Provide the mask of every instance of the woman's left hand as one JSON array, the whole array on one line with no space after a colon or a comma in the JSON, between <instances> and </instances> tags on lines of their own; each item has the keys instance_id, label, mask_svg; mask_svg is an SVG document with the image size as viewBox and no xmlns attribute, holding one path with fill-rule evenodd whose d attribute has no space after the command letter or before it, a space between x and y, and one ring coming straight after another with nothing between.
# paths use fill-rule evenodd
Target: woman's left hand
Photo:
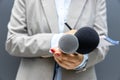
<instances>
[{"instance_id":1,"label":"woman's left hand","mask_svg":"<svg viewBox=\"0 0 120 80\"><path fill-rule=\"evenodd\" d=\"M52 48L51 50L53 54L53 56L56 62L62 67L68 70L72 70L76 68L74 67L77 67L83 60L83 55L74 53L71 53L67 54L62 52L57 48Z\"/></svg>"}]
</instances>

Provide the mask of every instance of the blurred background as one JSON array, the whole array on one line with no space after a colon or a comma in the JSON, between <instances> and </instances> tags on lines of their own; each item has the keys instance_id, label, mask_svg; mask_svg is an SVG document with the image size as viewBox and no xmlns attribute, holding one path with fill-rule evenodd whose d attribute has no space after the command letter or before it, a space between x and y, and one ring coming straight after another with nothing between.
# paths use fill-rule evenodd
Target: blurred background
<instances>
[{"instance_id":1,"label":"blurred background","mask_svg":"<svg viewBox=\"0 0 120 80\"><path fill-rule=\"evenodd\" d=\"M7 33L7 25L10 17L11 11L14 1L15 0L0 0L0 80L15 80L16 73L19 65L20 59L20 58L13 57L8 54L5 50L5 44L4 46L5 42ZM120 59L120 51L119 53L120 49L120 45L114 47L110 47L110 49L109 53L106 57L104 61L96 65L96 71L98 79L99 80L120 80L120 61L119 63ZM107 14L109 33L109 37L111 37L112 39L119 40L120 42L120 14L119 16L120 12L120 0L106 0L107 2Z\"/></svg>"}]
</instances>

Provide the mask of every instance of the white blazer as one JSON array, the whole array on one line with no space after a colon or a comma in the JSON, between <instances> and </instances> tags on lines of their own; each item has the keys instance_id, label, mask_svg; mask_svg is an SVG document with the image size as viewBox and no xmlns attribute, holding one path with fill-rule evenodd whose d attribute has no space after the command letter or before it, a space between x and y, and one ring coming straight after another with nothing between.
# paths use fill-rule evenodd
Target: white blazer
<instances>
[{"instance_id":1,"label":"white blazer","mask_svg":"<svg viewBox=\"0 0 120 80\"><path fill-rule=\"evenodd\" d=\"M8 33L6 43L6 49L9 53L9 54L14 56L21 57L21 61L20 65L16 78L16 80L52 80L54 68L54 62L55 62L52 56L49 52L50 47L51 43L51 39L54 34L58 34L58 19L56 10L55 5L55 1L53 0L15 0L11 15L10 21L8 25ZM106 4L105 0L72 0L71 2L69 11L67 21L70 26L75 29L78 29L85 26L89 26L92 27L98 32L99 36L107 35L106 11ZM82 72L76 73L76 71L72 70L68 70L62 69L63 76L63 80L97 80L94 68L94 65L103 60L108 51L108 47L102 47L97 49L96 49L89 54L89 59L86 67L87 69L88 70ZM64 32L68 31L68 27L67 29L66 26Z\"/></svg>"}]
</instances>

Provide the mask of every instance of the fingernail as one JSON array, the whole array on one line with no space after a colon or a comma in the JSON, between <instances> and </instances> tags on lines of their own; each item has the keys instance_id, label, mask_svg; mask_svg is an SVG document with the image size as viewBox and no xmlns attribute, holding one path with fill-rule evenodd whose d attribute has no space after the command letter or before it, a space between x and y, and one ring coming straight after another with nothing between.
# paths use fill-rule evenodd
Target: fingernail
<instances>
[{"instance_id":1,"label":"fingernail","mask_svg":"<svg viewBox=\"0 0 120 80\"><path fill-rule=\"evenodd\" d=\"M54 53L55 53L55 50L54 49L50 49L51 52Z\"/></svg>"},{"instance_id":2,"label":"fingernail","mask_svg":"<svg viewBox=\"0 0 120 80\"><path fill-rule=\"evenodd\" d=\"M58 53L54 54L59 57L61 55Z\"/></svg>"}]
</instances>

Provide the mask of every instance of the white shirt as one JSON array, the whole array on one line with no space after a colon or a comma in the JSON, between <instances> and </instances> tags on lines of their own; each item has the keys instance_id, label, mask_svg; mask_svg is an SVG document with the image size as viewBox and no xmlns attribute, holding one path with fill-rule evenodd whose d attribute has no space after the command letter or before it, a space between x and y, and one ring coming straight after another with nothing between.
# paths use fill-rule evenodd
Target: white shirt
<instances>
[{"instance_id":1,"label":"white shirt","mask_svg":"<svg viewBox=\"0 0 120 80\"><path fill-rule=\"evenodd\" d=\"M72 0L55 0L56 8L58 17L58 21L59 27L58 25L59 29L59 33L61 34L54 35L51 41L51 47L55 47L58 46L58 42L60 38L60 37L64 35L63 33L64 29L64 23L67 22L67 17L69 9L69 8L71 1ZM83 66L84 68L87 62L85 61L88 59L88 55L84 55L84 60L82 62L82 64L81 64L74 69L77 70L78 70L83 68ZM62 76L61 73L62 75L61 70L61 69L60 66L57 70L57 71L56 75L55 80L61 80Z\"/></svg>"},{"instance_id":2,"label":"white shirt","mask_svg":"<svg viewBox=\"0 0 120 80\"><path fill-rule=\"evenodd\" d=\"M67 17L69 8L71 1L72 0L55 0L56 9L58 17L58 23L59 27L58 25L59 29L59 33L61 34L58 34L54 35L51 41L51 47L55 47L58 46L58 42L60 38L63 34L64 28L64 24L67 20Z\"/></svg>"},{"instance_id":3,"label":"white shirt","mask_svg":"<svg viewBox=\"0 0 120 80\"><path fill-rule=\"evenodd\" d=\"M64 24L67 20L68 9L71 2L71 0L55 0L56 7L58 18L58 23L59 27L58 25L59 29L59 33L60 33L62 34L55 35L53 37L51 41L51 47L53 47L58 46L58 42L60 38L63 34L61 33L63 33L64 29ZM58 67L57 70L55 77L55 80L62 80L62 76L61 67ZM57 63L57 65L58 65L58 64Z\"/></svg>"},{"instance_id":4,"label":"white shirt","mask_svg":"<svg viewBox=\"0 0 120 80\"><path fill-rule=\"evenodd\" d=\"M64 30L64 24L67 20L67 16L68 14L69 8L71 1L72 0L55 0L57 13L58 17L59 31L61 34Z\"/></svg>"}]
</instances>

